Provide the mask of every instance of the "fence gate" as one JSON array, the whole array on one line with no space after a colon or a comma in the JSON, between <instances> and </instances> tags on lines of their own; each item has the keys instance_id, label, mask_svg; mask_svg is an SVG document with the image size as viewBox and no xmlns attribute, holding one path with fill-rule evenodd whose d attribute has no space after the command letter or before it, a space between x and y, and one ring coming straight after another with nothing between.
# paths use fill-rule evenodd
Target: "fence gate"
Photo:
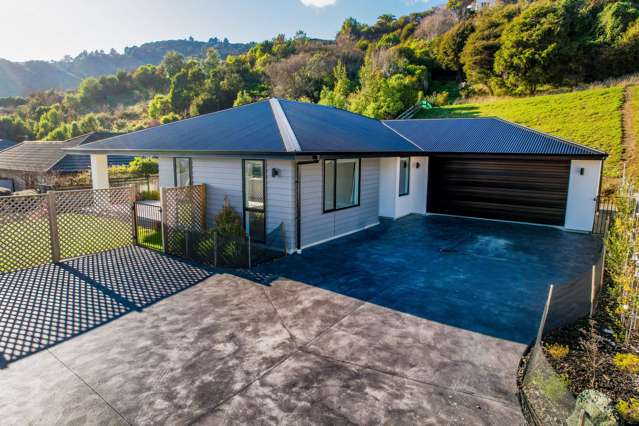
<instances>
[{"instance_id":1,"label":"fence gate","mask_svg":"<svg viewBox=\"0 0 639 426\"><path fill-rule=\"evenodd\" d=\"M159 201L139 201L135 203L135 224L137 240L138 244L144 247L160 251L164 250L163 238L162 209Z\"/></svg>"}]
</instances>

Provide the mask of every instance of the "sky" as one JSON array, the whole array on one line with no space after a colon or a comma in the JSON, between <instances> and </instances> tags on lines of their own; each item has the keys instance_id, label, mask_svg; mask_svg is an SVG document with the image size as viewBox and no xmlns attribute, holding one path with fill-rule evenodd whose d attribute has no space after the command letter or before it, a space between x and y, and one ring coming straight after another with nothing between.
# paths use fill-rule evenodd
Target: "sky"
<instances>
[{"instance_id":1,"label":"sky","mask_svg":"<svg viewBox=\"0 0 639 426\"><path fill-rule=\"evenodd\" d=\"M227 38L233 42L263 41L281 33L291 36L300 29L312 37L333 39L344 19L351 16L362 22L371 23L381 14L389 13L398 16L427 9L445 0L71 0L0 0L0 40L0 58L18 61L37 59L56 60L68 55L74 56L84 50L109 50L114 48L121 53L125 46L137 45L150 41L193 37L198 40L207 40L211 37Z\"/></svg>"}]
</instances>

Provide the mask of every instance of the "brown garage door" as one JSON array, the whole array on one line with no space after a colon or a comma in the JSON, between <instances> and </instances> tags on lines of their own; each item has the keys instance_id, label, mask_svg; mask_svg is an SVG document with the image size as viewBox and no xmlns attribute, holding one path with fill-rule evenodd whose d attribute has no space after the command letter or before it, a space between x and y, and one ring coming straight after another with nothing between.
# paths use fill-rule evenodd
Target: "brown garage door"
<instances>
[{"instance_id":1,"label":"brown garage door","mask_svg":"<svg viewBox=\"0 0 639 426\"><path fill-rule=\"evenodd\" d=\"M570 165L569 160L552 160L465 158L439 157L430 157L429 169L428 212L446 214L557 225L564 225Z\"/></svg>"}]
</instances>

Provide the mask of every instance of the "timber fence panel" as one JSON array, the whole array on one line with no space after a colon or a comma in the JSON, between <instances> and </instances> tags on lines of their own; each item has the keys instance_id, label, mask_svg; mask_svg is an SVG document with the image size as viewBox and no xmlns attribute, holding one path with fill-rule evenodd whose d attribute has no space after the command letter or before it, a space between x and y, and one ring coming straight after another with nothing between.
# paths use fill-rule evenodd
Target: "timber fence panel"
<instances>
[{"instance_id":1,"label":"timber fence panel","mask_svg":"<svg viewBox=\"0 0 639 426\"><path fill-rule=\"evenodd\" d=\"M174 255L186 257L190 257L189 251L192 244L189 240L193 234L205 233L206 229L206 192L203 185L195 185L195 186L163 188L162 193L162 210L164 226L164 246L167 253Z\"/></svg>"},{"instance_id":2,"label":"timber fence panel","mask_svg":"<svg viewBox=\"0 0 639 426\"><path fill-rule=\"evenodd\" d=\"M49 205L47 195L35 195L33 196L22 196L0 197L0 273L27 268L52 262L52 247L50 235L49 214Z\"/></svg>"},{"instance_id":3,"label":"timber fence panel","mask_svg":"<svg viewBox=\"0 0 639 426\"><path fill-rule=\"evenodd\" d=\"M134 222L132 214L133 204L130 187L120 187L107 189L54 192L56 207L60 249L60 258L67 259L97 253L127 246L133 244L134 228Z\"/></svg>"}]
</instances>

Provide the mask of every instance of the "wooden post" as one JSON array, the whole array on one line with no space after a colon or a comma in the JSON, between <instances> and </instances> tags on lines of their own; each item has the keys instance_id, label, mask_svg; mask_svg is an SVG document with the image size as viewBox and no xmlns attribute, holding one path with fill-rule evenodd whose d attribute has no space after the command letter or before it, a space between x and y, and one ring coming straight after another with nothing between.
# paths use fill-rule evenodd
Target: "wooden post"
<instances>
[{"instance_id":1,"label":"wooden post","mask_svg":"<svg viewBox=\"0 0 639 426\"><path fill-rule=\"evenodd\" d=\"M48 201L48 216L50 231L52 262L57 263L60 261L60 245L59 232L57 220L57 209L54 190L47 193Z\"/></svg>"},{"instance_id":2,"label":"wooden post","mask_svg":"<svg viewBox=\"0 0 639 426\"><path fill-rule=\"evenodd\" d=\"M207 228L207 222L206 218L207 210L207 200L206 185L204 184L199 185L201 203L200 207L201 211L200 212L201 228L204 232Z\"/></svg>"},{"instance_id":3,"label":"wooden post","mask_svg":"<svg viewBox=\"0 0 639 426\"><path fill-rule=\"evenodd\" d=\"M535 346L539 346L542 338L549 309L550 304L552 297L554 285L550 285L546 304L543 312L541 321L536 339Z\"/></svg>"},{"instance_id":4,"label":"wooden post","mask_svg":"<svg viewBox=\"0 0 639 426\"><path fill-rule=\"evenodd\" d=\"M160 204L161 232L162 252L165 253L167 252L166 225L167 220L166 197L166 188L162 187L160 189Z\"/></svg>"}]
</instances>

